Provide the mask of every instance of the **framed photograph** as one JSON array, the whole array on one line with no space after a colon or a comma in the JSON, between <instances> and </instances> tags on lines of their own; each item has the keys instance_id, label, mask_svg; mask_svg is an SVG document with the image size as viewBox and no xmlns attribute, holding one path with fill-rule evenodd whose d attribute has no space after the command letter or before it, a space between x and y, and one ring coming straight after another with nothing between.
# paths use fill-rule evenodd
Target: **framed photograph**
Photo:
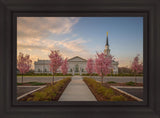
<instances>
[{"instance_id":1,"label":"framed photograph","mask_svg":"<svg viewBox=\"0 0 160 118\"><path fill-rule=\"evenodd\" d=\"M148 0L148 2L138 1L131 3L122 4L124 1L117 1L116 4L109 1L92 1L88 0L85 2L79 1L42 1L15 1L0 1L0 31L0 60L1 58L0 74L1 93L0 102L1 106L0 113L1 118L10 117L12 118L17 117L60 117L58 118L71 117L108 117L115 118L119 117L128 118L138 118L142 117L149 118L155 118L160 117L160 107L159 100L160 96L158 92L160 83L158 70L159 64L159 56L158 52L159 48L159 29L158 27L160 20L158 13L160 3L156 1L152 1Z\"/></svg>"},{"instance_id":2,"label":"framed photograph","mask_svg":"<svg viewBox=\"0 0 160 118\"><path fill-rule=\"evenodd\" d=\"M44 101L49 101L54 103L57 101L92 101L92 103L97 104L97 101L105 103L102 104L112 103L112 101L127 102L121 104L138 103L143 104L147 103L147 96L143 90L143 65L143 27L143 22L145 21L145 17L103 17L27 17L21 17L20 14L17 18L17 38L17 92L13 91L13 94L17 94L17 102L32 102L31 104ZM106 29L110 31L110 36L108 36L108 32L105 33ZM128 43L126 47L124 47L124 43ZM86 31L91 32L86 35ZM113 46L113 52L111 49ZM112 55L118 55L116 57ZM145 84L144 88L147 88ZM115 106L117 103L113 103ZM120 34L122 38L119 37Z\"/></svg>"}]
</instances>

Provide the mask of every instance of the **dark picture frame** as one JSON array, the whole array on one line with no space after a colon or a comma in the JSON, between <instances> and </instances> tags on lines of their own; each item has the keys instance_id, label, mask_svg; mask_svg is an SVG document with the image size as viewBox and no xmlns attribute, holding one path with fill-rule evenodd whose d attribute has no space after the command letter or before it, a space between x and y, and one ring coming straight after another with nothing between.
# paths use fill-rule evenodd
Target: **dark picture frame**
<instances>
[{"instance_id":1,"label":"dark picture frame","mask_svg":"<svg viewBox=\"0 0 160 118\"><path fill-rule=\"evenodd\" d=\"M81 1L67 0L57 0L53 1L49 0L37 0L33 1L21 0L1 0L0 3L0 95L0 117L2 118L29 117L34 118L55 117L64 118L80 117L88 118L86 117L101 118L103 117L114 118L120 117L125 118L156 118L160 117L160 101L159 103L160 95L158 91L160 87L159 85L160 81L159 79L160 75L158 72L160 54L158 53L160 41L158 40L160 37L160 15L158 14L160 11L160 1L147 0L145 1L140 0L138 1L130 1L116 0L112 1L100 0L86 0L85 2ZM16 86L16 50L17 46L16 37L17 30L16 29L16 20L17 16L60 16L74 16L81 17L79 16L88 17L121 16L139 16L144 17L144 22L143 47L144 53L143 57L144 67L144 102L114 102L110 103L102 102L43 102L32 103L34 102L26 103L27 102L18 103L15 96Z\"/></svg>"}]
</instances>

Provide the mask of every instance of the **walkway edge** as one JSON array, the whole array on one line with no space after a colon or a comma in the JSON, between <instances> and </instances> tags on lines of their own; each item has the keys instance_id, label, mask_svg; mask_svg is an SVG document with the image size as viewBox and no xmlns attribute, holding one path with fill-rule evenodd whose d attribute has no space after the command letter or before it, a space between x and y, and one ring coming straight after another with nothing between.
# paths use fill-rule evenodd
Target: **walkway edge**
<instances>
[{"instance_id":1,"label":"walkway edge","mask_svg":"<svg viewBox=\"0 0 160 118\"><path fill-rule=\"evenodd\" d=\"M129 96L138 101L143 101L143 100L139 98L128 93L119 89L114 86L112 86L110 87L120 92Z\"/></svg>"}]
</instances>

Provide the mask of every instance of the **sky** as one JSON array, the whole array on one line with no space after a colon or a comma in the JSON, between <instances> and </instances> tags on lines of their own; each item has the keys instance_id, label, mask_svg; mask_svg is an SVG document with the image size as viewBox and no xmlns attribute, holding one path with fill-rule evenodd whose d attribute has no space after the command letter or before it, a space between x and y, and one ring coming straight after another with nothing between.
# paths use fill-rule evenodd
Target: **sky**
<instances>
[{"instance_id":1,"label":"sky","mask_svg":"<svg viewBox=\"0 0 160 118\"><path fill-rule=\"evenodd\" d=\"M143 17L17 17L17 56L21 52L25 54L29 54L33 62L39 59L45 59L49 60L48 54L49 55L51 50L59 50L61 54L64 58L71 58L75 56L79 56L85 59L91 58L95 58L96 52L100 53L104 51L105 47L106 39L106 32L108 32L109 46L111 55L114 56L115 60L119 62L119 67L130 67L132 61L134 57L138 54L140 55L140 61L143 62Z\"/></svg>"}]
</instances>

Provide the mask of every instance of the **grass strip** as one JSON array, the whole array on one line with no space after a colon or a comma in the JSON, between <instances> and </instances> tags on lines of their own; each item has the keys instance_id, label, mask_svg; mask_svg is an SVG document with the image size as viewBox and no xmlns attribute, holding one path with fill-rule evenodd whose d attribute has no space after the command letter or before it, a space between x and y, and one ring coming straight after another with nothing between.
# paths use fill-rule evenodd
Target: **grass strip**
<instances>
[{"instance_id":1,"label":"grass strip","mask_svg":"<svg viewBox=\"0 0 160 118\"><path fill-rule=\"evenodd\" d=\"M68 84L71 80L71 78L66 78L57 82L53 85L50 84L46 87L38 91L26 96L23 98L18 101L58 101L59 97L60 97L64 90L67 86Z\"/></svg>"},{"instance_id":2,"label":"grass strip","mask_svg":"<svg viewBox=\"0 0 160 118\"><path fill-rule=\"evenodd\" d=\"M124 96L120 94L118 94L111 88L107 88L105 87L101 84L95 81L94 79L85 77L83 79L84 81L87 85L98 101L127 101L127 98Z\"/></svg>"}]
</instances>

